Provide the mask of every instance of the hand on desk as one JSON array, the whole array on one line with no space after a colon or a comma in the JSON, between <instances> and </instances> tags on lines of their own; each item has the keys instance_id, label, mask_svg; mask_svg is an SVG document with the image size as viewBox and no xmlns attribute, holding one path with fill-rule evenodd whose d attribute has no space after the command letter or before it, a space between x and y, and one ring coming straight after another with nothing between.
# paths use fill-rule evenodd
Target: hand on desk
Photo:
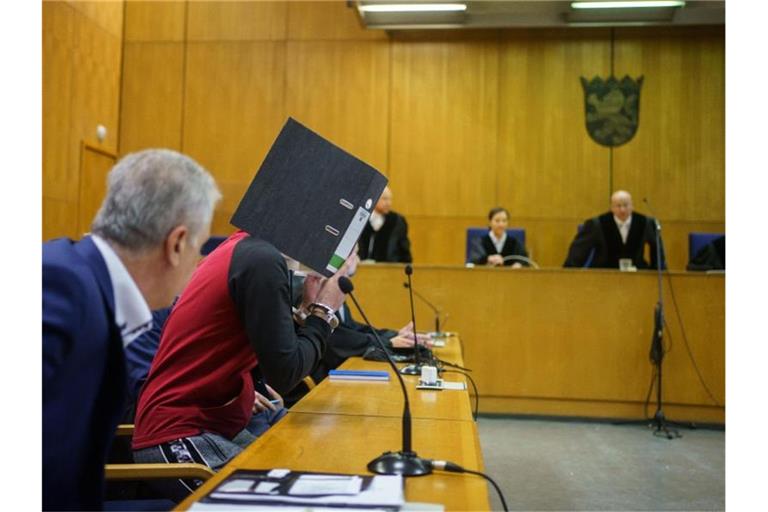
<instances>
[{"instance_id":1,"label":"hand on desk","mask_svg":"<svg viewBox=\"0 0 768 512\"><path fill-rule=\"evenodd\" d=\"M409 344L404 346L413 346L413 322L411 321L399 330L397 337L409 338ZM418 333L417 338L420 344L426 346L431 347L432 341L430 337L426 334Z\"/></svg>"},{"instance_id":2,"label":"hand on desk","mask_svg":"<svg viewBox=\"0 0 768 512\"><path fill-rule=\"evenodd\" d=\"M413 334L407 336L403 336L399 335L391 338L390 342L394 348L404 348L413 347L414 343ZM426 335L418 334L417 337L420 345L426 346L427 348L431 348L434 342L428 337Z\"/></svg>"},{"instance_id":3,"label":"hand on desk","mask_svg":"<svg viewBox=\"0 0 768 512\"><path fill-rule=\"evenodd\" d=\"M492 254L494 255L489 255L487 259L487 265L490 266L502 266L504 263L503 257L499 254Z\"/></svg>"},{"instance_id":4,"label":"hand on desk","mask_svg":"<svg viewBox=\"0 0 768 512\"><path fill-rule=\"evenodd\" d=\"M273 400L279 402L276 404L268 398L255 391L254 392L255 397L253 408L253 413L260 413L268 410L275 411L284 407L283 398L272 388L267 384L265 384L267 389L273 398Z\"/></svg>"}]
</instances>

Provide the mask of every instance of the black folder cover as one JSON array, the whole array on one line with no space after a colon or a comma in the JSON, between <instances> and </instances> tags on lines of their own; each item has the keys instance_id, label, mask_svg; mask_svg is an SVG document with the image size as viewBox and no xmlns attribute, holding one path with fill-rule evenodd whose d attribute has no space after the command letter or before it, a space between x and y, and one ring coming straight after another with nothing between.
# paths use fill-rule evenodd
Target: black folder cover
<instances>
[{"instance_id":1,"label":"black folder cover","mask_svg":"<svg viewBox=\"0 0 768 512\"><path fill-rule=\"evenodd\" d=\"M372 167L341 149L293 119L289 118L274 143L231 219L231 224L271 243L281 252L321 274L329 276L336 272L353 249L372 210L387 183L387 178Z\"/></svg>"}]
</instances>

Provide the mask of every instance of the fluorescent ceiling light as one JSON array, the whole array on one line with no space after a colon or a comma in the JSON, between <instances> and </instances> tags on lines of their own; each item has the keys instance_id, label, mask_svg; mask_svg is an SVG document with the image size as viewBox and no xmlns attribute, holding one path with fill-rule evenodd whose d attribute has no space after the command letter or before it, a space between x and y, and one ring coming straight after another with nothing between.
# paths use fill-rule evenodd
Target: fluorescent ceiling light
<instances>
[{"instance_id":1,"label":"fluorescent ceiling light","mask_svg":"<svg viewBox=\"0 0 768 512\"><path fill-rule=\"evenodd\" d=\"M371 12L445 12L466 11L466 4L454 3L431 3L409 4L401 3L403 4L365 4L360 6L360 11Z\"/></svg>"},{"instance_id":2,"label":"fluorescent ceiling light","mask_svg":"<svg viewBox=\"0 0 768 512\"><path fill-rule=\"evenodd\" d=\"M588 9L643 8L655 8L684 7L686 2L681 0L643 0L631 1L628 0L624 1L576 1L571 3L572 9Z\"/></svg>"}]
</instances>

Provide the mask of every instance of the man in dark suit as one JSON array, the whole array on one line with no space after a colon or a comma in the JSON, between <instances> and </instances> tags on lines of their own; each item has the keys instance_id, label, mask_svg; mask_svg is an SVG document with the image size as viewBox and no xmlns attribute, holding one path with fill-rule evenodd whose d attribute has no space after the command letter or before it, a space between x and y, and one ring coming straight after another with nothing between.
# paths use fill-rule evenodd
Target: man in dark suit
<instances>
[{"instance_id":1,"label":"man in dark suit","mask_svg":"<svg viewBox=\"0 0 768 512\"><path fill-rule=\"evenodd\" d=\"M654 219L633 211L632 195L620 189L611 196L611 210L599 216L586 220L571 244L564 267L584 267L592 255L589 267L598 268L619 268L619 259L630 259L633 266L639 269L657 268L657 259L655 225ZM647 245L650 255L650 263L644 258ZM664 258L662 246L662 263Z\"/></svg>"},{"instance_id":2,"label":"man in dark suit","mask_svg":"<svg viewBox=\"0 0 768 512\"><path fill-rule=\"evenodd\" d=\"M408 238L408 226L404 217L391 209L392 193L387 186L380 197L368 222L365 226L359 240L359 255L362 260L373 260L377 262L398 262L409 263L413 261L410 250L410 242Z\"/></svg>"},{"instance_id":3,"label":"man in dark suit","mask_svg":"<svg viewBox=\"0 0 768 512\"><path fill-rule=\"evenodd\" d=\"M92 225L92 233L81 240L57 239L43 245L43 348L43 510L80 510L100 509L102 504L104 463L123 407L126 390L124 348L152 324L150 310L168 305L186 283L198 259L201 245L208 237L214 206L221 196L211 176L190 158L170 150L148 150L126 156L110 171L107 195Z\"/></svg>"}]
</instances>

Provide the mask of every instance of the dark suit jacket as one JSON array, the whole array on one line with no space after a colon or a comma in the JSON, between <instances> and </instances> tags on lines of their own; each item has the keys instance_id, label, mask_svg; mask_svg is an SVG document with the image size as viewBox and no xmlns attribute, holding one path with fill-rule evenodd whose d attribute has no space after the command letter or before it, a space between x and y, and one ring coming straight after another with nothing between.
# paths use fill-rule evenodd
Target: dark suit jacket
<instances>
[{"instance_id":1,"label":"dark suit jacket","mask_svg":"<svg viewBox=\"0 0 768 512\"><path fill-rule=\"evenodd\" d=\"M594 255L590 267L597 268L619 268L619 258L630 258L637 269L657 268L655 225L654 219L633 211L632 216L632 222L626 243L622 242L621 235L610 211L597 217L586 220L570 246L568 255L564 267L583 267L594 249ZM647 244L650 250L650 263L644 259L644 249ZM662 261L665 261L662 244Z\"/></svg>"},{"instance_id":2,"label":"dark suit jacket","mask_svg":"<svg viewBox=\"0 0 768 512\"><path fill-rule=\"evenodd\" d=\"M43 244L43 272L42 307L43 339L43 448L42 455L43 510L99 509L102 501L104 464L122 409L126 390L124 357L121 335L115 323L113 290L105 262L89 236L78 242L60 239Z\"/></svg>"},{"instance_id":3,"label":"dark suit jacket","mask_svg":"<svg viewBox=\"0 0 768 512\"><path fill-rule=\"evenodd\" d=\"M482 237L475 240L470 252L470 261L475 264L486 264L489 255L499 254L489 234L487 234ZM512 255L522 256L527 258L528 254L523 245L513 236L508 235L503 246L500 254L504 257ZM511 259L504 262L504 266L510 266L517 262L524 266L530 266L525 262Z\"/></svg>"},{"instance_id":4,"label":"dark suit jacket","mask_svg":"<svg viewBox=\"0 0 768 512\"><path fill-rule=\"evenodd\" d=\"M359 240L359 255L362 260L372 259L378 262L399 262L408 263L412 262L407 222L403 216L391 210L385 217L384 223L378 232L374 231L369 222L366 223Z\"/></svg>"}]
</instances>

